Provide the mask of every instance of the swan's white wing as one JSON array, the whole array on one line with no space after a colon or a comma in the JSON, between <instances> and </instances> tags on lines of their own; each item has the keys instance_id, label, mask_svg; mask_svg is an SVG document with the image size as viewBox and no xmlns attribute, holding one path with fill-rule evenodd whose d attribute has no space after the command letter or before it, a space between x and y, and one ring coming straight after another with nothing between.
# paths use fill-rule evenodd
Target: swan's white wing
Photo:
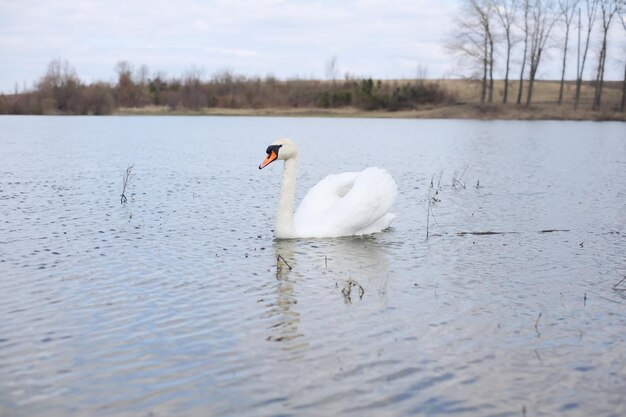
<instances>
[{"instance_id":1,"label":"swan's white wing","mask_svg":"<svg viewBox=\"0 0 626 417\"><path fill-rule=\"evenodd\" d=\"M347 194L329 211L325 222L330 230L341 230L341 235L362 234L378 232L389 226L394 216L388 213L397 195L397 184L388 172L380 168L370 167L360 173L355 180L353 186Z\"/></svg>"},{"instance_id":2,"label":"swan's white wing","mask_svg":"<svg viewBox=\"0 0 626 417\"><path fill-rule=\"evenodd\" d=\"M305 237L323 237L357 235L378 232L389 226L394 216L388 212L397 195L397 185L389 173L383 169L372 167L360 172L352 172L330 175L325 178L308 192L295 214L295 228L298 235Z\"/></svg>"},{"instance_id":3,"label":"swan's white wing","mask_svg":"<svg viewBox=\"0 0 626 417\"><path fill-rule=\"evenodd\" d=\"M299 206L295 214L296 222L308 223L314 220L316 221L326 214L330 208L339 202L341 198L347 194L353 186L356 178L361 172L347 172L338 174L330 174L310 189L305 196Z\"/></svg>"}]
</instances>

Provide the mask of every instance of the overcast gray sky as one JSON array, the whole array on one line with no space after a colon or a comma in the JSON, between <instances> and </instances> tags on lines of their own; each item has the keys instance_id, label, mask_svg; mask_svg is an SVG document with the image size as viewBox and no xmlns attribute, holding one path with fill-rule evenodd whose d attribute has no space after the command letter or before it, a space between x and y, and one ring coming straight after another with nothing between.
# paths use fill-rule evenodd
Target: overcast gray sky
<instances>
[{"instance_id":1,"label":"overcast gray sky","mask_svg":"<svg viewBox=\"0 0 626 417\"><path fill-rule=\"evenodd\" d=\"M398 78L415 77L419 66L428 68L428 77L450 77L468 73L443 49L444 41L452 26L451 19L461 0L230 0L133 0L113 1L75 0L0 0L0 92L13 92L15 85L30 87L43 75L49 62L56 58L67 59L84 81L115 81L115 63L126 59L135 69L145 63L151 72L162 71L168 76L179 76L192 68L201 69L206 77L225 69L248 75L273 75L282 78L295 76L325 78L325 62L336 55L340 73L379 78ZM555 49L548 56L540 71L540 77L558 78L559 52ZM626 36L616 30L609 48L625 53ZM620 79L624 71L616 57L607 67L609 79ZM595 57L592 53L589 66L593 66ZM609 58L619 55L609 51Z\"/></svg>"}]
</instances>

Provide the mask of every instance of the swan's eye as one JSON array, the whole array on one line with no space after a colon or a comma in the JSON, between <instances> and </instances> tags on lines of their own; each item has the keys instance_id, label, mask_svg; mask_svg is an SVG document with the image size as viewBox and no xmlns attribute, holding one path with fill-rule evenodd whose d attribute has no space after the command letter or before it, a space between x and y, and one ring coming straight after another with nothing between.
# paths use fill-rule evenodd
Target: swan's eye
<instances>
[{"instance_id":1,"label":"swan's eye","mask_svg":"<svg viewBox=\"0 0 626 417\"><path fill-rule=\"evenodd\" d=\"M267 156L271 154L271 152L275 152L277 156L278 155L280 147L282 147L282 145L269 145L266 151Z\"/></svg>"}]
</instances>

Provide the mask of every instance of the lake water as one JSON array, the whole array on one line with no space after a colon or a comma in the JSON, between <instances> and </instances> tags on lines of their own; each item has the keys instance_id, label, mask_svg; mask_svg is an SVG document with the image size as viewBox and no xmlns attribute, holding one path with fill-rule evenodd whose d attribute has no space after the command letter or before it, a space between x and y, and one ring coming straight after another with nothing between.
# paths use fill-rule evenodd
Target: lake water
<instances>
[{"instance_id":1,"label":"lake water","mask_svg":"<svg viewBox=\"0 0 626 417\"><path fill-rule=\"evenodd\" d=\"M0 416L316 416L321 415L626 416L626 282L614 287L626 274L626 127L625 123L209 117L1 117L0 126ZM282 163L258 170L268 144L280 137L292 137L300 146L298 197L328 173L376 166L387 168L399 185L393 228L381 234L356 238L274 241L272 236ZM133 164L127 205L120 205L123 172ZM437 190L428 226L429 196ZM347 280L359 282L351 290L345 297ZM280 254L292 268L276 263Z\"/></svg>"}]
</instances>

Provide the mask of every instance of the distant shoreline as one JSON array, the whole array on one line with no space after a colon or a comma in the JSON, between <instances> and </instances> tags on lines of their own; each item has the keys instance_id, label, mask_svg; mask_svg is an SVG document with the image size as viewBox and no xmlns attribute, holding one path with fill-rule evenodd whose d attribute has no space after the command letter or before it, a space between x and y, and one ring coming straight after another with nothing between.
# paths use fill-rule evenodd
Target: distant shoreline
<instances>
[{"instance_id":1,"label":"distant shoreline","mask_svg":"<svg viewBox=\"0 0 626 417\"><path fill-rule=\"evenodd\" d=\"M594 97L593 85L587 81L582 84L578 108L574 109L576 85L573 81L565 81L561 104L558 104L560 82L552 80L536 80L533 99L529 106L517 81L494 80L493 95L480 104L481 83L470 80L392 80L348 79L341 81L253 79L242 77L192 82L172 80L156 89L154 80L149 84L119 83L115 85L100 83L90 85L72 84L62 87L45 87L42 81L38 90L14 95L0 95L0 114L138 115L235 116L421 119L518 120L626 121L626 112L620 112L624 95L623 82L611 81L605 83L602 104L597 111L592 110Z\"/></svg>"},{"instance_id":2,"label":"distant shoreline","mask_svg":"<svg viewBox=\"0 0 626 417\"><path fill-rule=\"evenodd\" d=\"M114 111L113 115L132 116L240 116L261 117L318 117L341 118L421 119L456 119L479 120L547 120L580 121L626 121L626 113L615 111L594 112L585 110L574 111L569 105L558 106L554 104L536 104L527 109L523 106L494 104L481 107L476 104L465 103L461 104L426 106L420 109L395 111L373 110L367 111L351 107L324 109L318 108L261 108L257 109L247 108L234 109L230 108L205 108L198 110L172 110L165 106L150 106L139 108L121 108Z\"/></svg>"}]
</instances>

